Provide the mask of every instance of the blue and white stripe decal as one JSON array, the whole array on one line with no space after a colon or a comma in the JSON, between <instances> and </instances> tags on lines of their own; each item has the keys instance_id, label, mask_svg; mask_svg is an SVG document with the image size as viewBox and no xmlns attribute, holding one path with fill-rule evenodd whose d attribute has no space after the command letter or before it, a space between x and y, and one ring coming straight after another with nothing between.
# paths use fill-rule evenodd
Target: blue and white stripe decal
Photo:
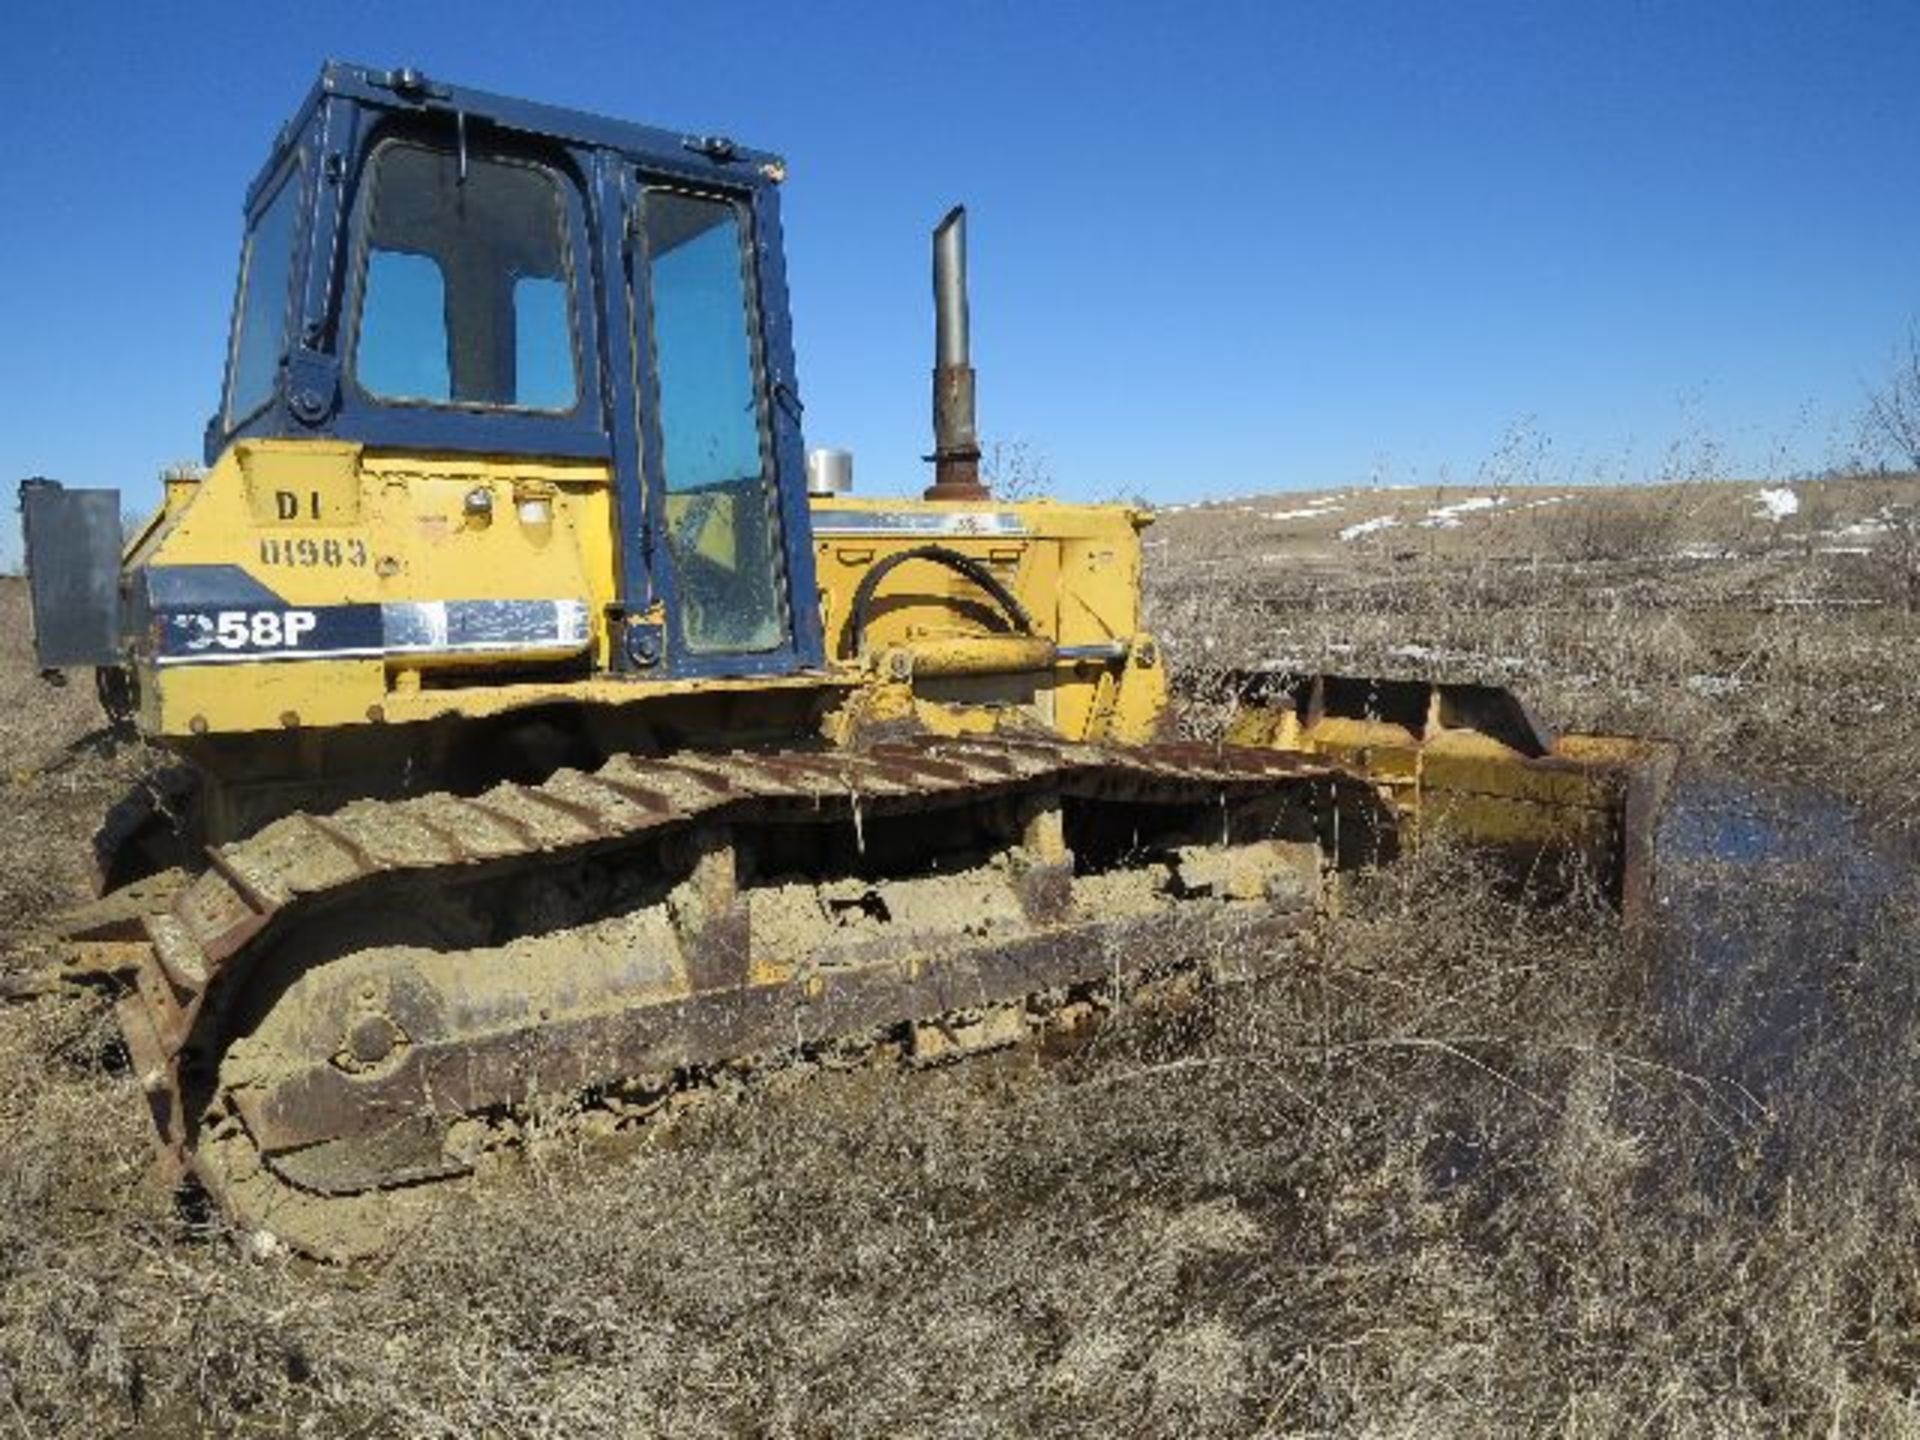
<instances>
[{"instance_id":1,"label":"blue and white stripe decal","mask_svg":"<svg viewBox=\"0 0 1920 1440\"><path fill-rule=\"evenodd\" d=\"M576 654L588 647L589 635L586 603L575 599L399 602L300 607L276 600L267 604L252 603L155 609L156 663L162 666L280 660L382 658L394 655Z\"/></svg>"},{"instance_id":2,"label":"blue and white stripe decal","mask_svg":"<svg viewBox=\"0 0 1920 1440\"><path fill-rule=\"evenodd\" d=\"M824 509L813 512L811 529L816 536L934 535L943 536L989 536L1024 535L1029 533L1017 513L1005 511L845 511Z\"/></svg>"}]
</instances>

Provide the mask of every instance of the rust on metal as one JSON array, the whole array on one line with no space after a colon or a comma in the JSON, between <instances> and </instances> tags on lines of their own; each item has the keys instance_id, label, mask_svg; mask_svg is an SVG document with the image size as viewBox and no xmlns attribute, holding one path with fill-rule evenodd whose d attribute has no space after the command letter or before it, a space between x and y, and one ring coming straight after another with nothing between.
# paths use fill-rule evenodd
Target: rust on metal
<instances>
[{"instance_id":1,"label":"rust on metal","mask_svg":"<svg viewBox=\"0 0 1920 1440\"><path fill-rule=\"evenodd\" d=\"M908 783L922 777L944 783L963 784L972 778L964 766L953 760L937 760L912 752L904 752L892 745L884 746L875 745L862 753L876 772L897 782Z\"/></svg>"},{"instance_id":2,"label":"rust on metal","mask_svg":"<svg viewBox=\"0 0 1920 1440\"><path fill-rule=\"evenodd\" d=\"M483 821L507 830L517 836L528 847L538 847L538 836L535 827L522 818L485 803L479 798L467 798L460 802L462 808L481 817Z\"/></svg>"},{"instance_id":3,"label":"rust on metal","mask_svg":"<svg viewBox=\"0 0 1920 1440\"><path fill-rule=\"evenodd\" d=\"M206 851L209 864L256 915L264 916L277 907L275 901L262 893L254 883L233 861L224 847L214 846Z\"/></svg>"},{"instance_id":4,"label":"rust on metal","mask_svg":"<svg viewBox=\"0 0 1920 1440\"><path fill-rule=\"evenodd\" d=\"M415 822L439 843L456 863L466 863L475 857L458 833L442 822L424 815L418 815Z\"/></svg>"},{"instance_id":5,"label":"rust on metal","mask_svg":"<svg viewBox=\"0 0 1920 1440\"><path fill-rule=\"evenodd\" d=\"M533 1094L586 1092L633 1076L770 1054L905 1023L931 1023L950 1043L972 1023L945 1017L1108 976L1117 952L1156 965L1192 941L1195 905L1253 918L1253 934L1295 935L1311 916L1312 890L1261 879L1266 871L1156 860L1123 839L1083 878L1071 824L1137 825L1126 805L1141 802L1217 823L1223 807L1280 804L1306 833L1333 828L1321 811L1340 805L1355 826L1395 823L1373 788L1316 757L1196 745L1127 748L971 738L894 744L863 753L679 755L641 767L622 758L591 774L564 770L540 785L501 785L475 800L429 795L303 824L352 865L313 867L311 848L276 826L236 845L144 927L146 957L124 1005L138 1033L159 1142L245 1218L253 1191L231 1168L237 1144L266 1158L289 1193L340 1198L458 1173L468 1164L446 1127L461 1117L509 1112ZM519 857L558 877L572 859L616 864L625 844L641 867L685 867L654 911L610 912L593 971L524 969L512 948L452 954L435 982L410 951L361 950L296 1011L271 1047L208 1000L217 973L227 994L246 994L253 968L295 952L318 981L337 972L326 940L340 915L373 914L429 877L452 897L482 891ZM778 858L743 891L738 845L864 854L861 827L930 812L924 843L977 847L979 869L946 876L806 881L797 891ZM778 838L793 819L841 827L838 839Z\"/></svg>"},{"instance_id":6,"label":"rust on metal","mask_svg":"<svg viewBox=\"0 0 1920 1440\"><path fill-rule=\"evenodd\" d=\"M606 817L588 804L559 794L550 786L530 787L522 792L525 801L536 807L544 807L582 826L590 836L601 837L608 835Z\"/></svg>"},{"instance_id":7,"label":"rust on metal","mask_svg":"<svg viewBox=\"0 0 1920 1440\"><path fill-rule=\"evenodd\" d=\"M604 787L643 811L656 816L664 816L672 810L672 802L664 795L635 782L610 775L603 769L592 777L594 783Z\"/></svg>"},{"instance_id":8,"label":"rust on metal","mask_svg":"<svg viewBox=\"0 0 1920 1440\"><path fill-rule=\"evenodd\" d=\"M943 218L933 235L933 285L936 315L936 349L932 391L935 479L924 498L936 501L982 502L991 498L979 477L980 450L976 430L975 375L971 364L966 269L966 214L958 205Z\"/></svg>"},{"instance_id":9,"label":"rust on metal","mask_svg":"<svg viewBox=\"0 0 1920 1440\"><path fill-rule=\"evenodd\" d=\"M307 829L319 836L323 841L342 852L358 871L365 873L380 868L368 851L353 837L338 826L319 816L303 815L302 819Z\"/></svg>"},{"instance_id":10,"label":"rust on metal","mask_svg":"<svg viewBox=\"0 0 1920 1440\"><path fill-rule=\"evenodd\" d=\"M686 778L707 789L711 794L725 796L738 793L738 788L728 775L701 765L693 756L677 755L661 763L661 770L665 773Z\"/></svg>"},{"instance_id":11,"label":"rust on metal","mask_svg":"<svg viewBox=\"0 0 1920 1440\"><path fill-rule=\"evenodd\" d=\"M250 1092L238 1102L246 1125L270 1156L330 1141L384 1134L402 1117L435 1116L444 1121L489 1106L522 1102L536 1094L571 1093L607 1077L583 1062L586 1056L618 1074L648 1074L760 1055L898 1023L1044 992L1087 978L1105 973L1105 956L1125 955L1132 970L1184 956L1207 938L1187 917L1169 914L1113 921L956 948L912 966L868 965L825 974L816 981L696 992L685 997L598 1015L415 1046L401 1065L373 1080L359 1080L321 1062L286 1076L268 1092ZM1305 927L1306 912L1281 910L1236 925L1233 940L1245 946L1293 938Z\"/></svg>"}]
</instances>

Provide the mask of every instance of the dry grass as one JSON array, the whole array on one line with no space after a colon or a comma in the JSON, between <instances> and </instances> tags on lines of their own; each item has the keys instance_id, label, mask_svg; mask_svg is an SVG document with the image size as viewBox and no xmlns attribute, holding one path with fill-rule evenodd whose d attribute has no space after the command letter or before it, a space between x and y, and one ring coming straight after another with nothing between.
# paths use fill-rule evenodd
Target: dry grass
<instances>
[{"instance_id":1,"label":"dry grass","mask_svg":"<svg viewBox=\"0 0 1920 1440\"><path fill-rule=\"evenodd\" d=\"M1667 925L1639 950L1589 906L1541 914L1501 898L1465 857L1436 851L1360 887L1313 962L1185 1013L1135 1015L1061 1065L1025 1058L939 1071L825 1073L697 1110L638 1149L608 1157L555 1142L447 1211L382 1266L343 1273L244 1254L143 1187L144 1122L97 1005L59 999L0 1013L8 1145L0 1149L0 1433L419 1435L1061 1435L1904 1434L1920 1431L1920 1260L1920 1069L1920 898L1901 838L1916 775L1915 621L1899 604L1828 604L1878 594L1854 560L1791 545L1712 565L1652 556L1512 561L1486 547L1336 568L1278 566L1232 588L1190 554L1154 574L1159 624L1189 655L1465 673L1495 661L1560 724L1641 724L1695 743L1689 820L1669 847ZM7 837L31 865L79 835L131 755L59 762L87 707L4 677L17 725L0 743L18 769ZM1872 802L1868 817L1794 787L1806 782Z\"/></svg>"},{"instance_id":2,"label":"dry grass","mask_svg":"<svg viewBox=\"0 0 1920 1440\"><path fill-rule=\"evenodd\" d=\"M92 874L91 835L100 817L158 759L150 750L113 738L85 675L57 688L40 677L32 663L30 612L24 583L0 577L0 633L6 636L0 655L0 795L0 850L9 860L0 867L0 914L12 922L0 925L0 973L29 966L45 958L34 923L53 910L87 896Z\"/></svg>"}]
</instances>

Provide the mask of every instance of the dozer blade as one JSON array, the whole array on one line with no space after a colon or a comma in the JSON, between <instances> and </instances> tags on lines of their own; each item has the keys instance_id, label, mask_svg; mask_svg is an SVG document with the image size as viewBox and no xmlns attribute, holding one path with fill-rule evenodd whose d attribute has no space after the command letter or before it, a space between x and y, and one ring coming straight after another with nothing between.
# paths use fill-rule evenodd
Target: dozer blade
<instances>
[{"instance_id":1,"label":"dozer blade","mask_svg":"<svg viewBox=\"0 0 1920 1440\"><path fill-rule=\"evenodd\" d=\"M1030 741L930 740L838 752L619 758L592 774L564 770L540 785L351 806L325 818L293 816L210 854L211 868L143 926L146 938L122 1012L165 1150L241 1224L315 1255L342 1258L376 1249L435 1202L436 1182L462 1177L554 1105L613 1128L640 1118L713 1070L850 1047L891 1047L922 1061L1003 1043L1110 992L1178 970L1236 978L1282 961L1321 905L1323 869L1392 858L1400 816L1374 785L1314 756L1201 745L1111 749Z\"/></svg>"},{"instance_id":2,"label":"dozer blade","mask_svg":"<svg viewBox=\"0 0 1920 1440\"><path fill-rule=\"evenodd\" d=\"M1401 837L1410 845L1425 835L1445 834L1504 857L1532 885L1550 893L1582 880L1596 884L1632 924L1645 917L1651 903L1657 823L1679 752L1671 742L1589 734L1554 735L1538 723L1517 696L1499 686L1243 671L1228 682L1240 706L1226 733L1231 744L1325 757L1379 782L1399 813Z\"/></svg>"}]
</instances>

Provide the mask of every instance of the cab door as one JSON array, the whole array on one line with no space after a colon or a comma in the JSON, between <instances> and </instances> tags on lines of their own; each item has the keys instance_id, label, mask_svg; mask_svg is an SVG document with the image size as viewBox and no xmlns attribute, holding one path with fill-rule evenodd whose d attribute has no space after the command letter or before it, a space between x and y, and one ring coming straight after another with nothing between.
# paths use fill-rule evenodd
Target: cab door
<instances>
[{"instance_id":1,"label":"cab door","mask_svg":"<svg viewBox=\"0 0 1920 1440\"><path fill-rule=\"evenodd\" d=\"M791 354L770 355L759 264L767 251L754 243L754 208L748 199L642 178L635 193L633 282L629 291L639 380L647 560L665 609L668 671L681 676L788 672L821 662L798 458L802 453L796 417L774 399Z\"/></svg>"}]
</instances>

